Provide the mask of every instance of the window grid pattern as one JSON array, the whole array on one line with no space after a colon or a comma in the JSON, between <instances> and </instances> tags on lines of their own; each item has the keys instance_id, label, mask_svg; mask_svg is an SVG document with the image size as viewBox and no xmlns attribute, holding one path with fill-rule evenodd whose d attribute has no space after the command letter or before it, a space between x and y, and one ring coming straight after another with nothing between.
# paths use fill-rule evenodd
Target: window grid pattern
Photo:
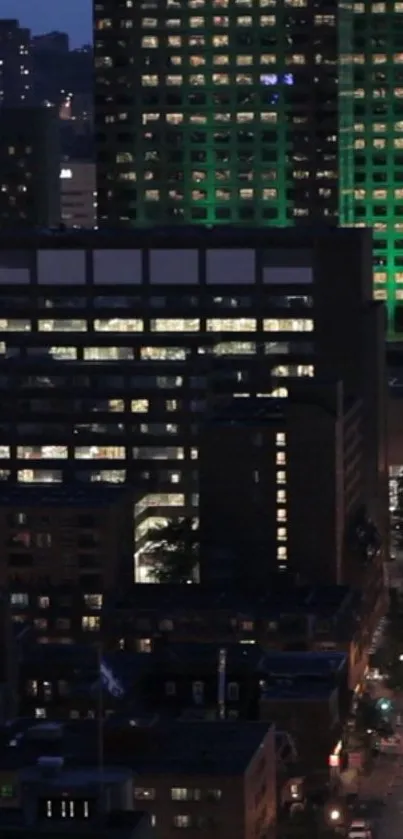
<instances>
[{"instance_id":1,"label":"window grid pattern","mask_svg":"<svg viewBox=\"0 0 403 839\"><path fill-rule=\"evenodd\" d=\"M118 10L113 0L95 6L96 120L98 152L98 208L100 225L139 226L155 223L245 224L282 226L324 218L348 218L352 199L351 142L352 75L351 70L352 6L347 2L322 8L320 14L304 0L287 0L281 5L272 0L189 0L146 0ZM316 147L316 156L312 160L311 148ZM314 81L315 97L310 96Z\"/></svg>"}]
</instances>

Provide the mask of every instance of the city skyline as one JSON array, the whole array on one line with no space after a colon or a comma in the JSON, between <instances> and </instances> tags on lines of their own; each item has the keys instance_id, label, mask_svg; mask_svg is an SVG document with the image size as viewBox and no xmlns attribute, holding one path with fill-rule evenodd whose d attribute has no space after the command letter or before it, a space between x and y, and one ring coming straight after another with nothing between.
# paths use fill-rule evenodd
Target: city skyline
<instances>
[{"instance_id":1,"label":"city skyline","mask_svg":"<svg viewBox=\"0 0 403 839\"><path fill-rule=\"evenodd\" d=\"M64 31L69 33L72 47L78 47L92 40L92 17L91 0L69 0L68 4L56 4L51 0L36 0L35 5L29 0L2 0L1 7L1 17L18 19L21 25L30 28L35 35L54 30Z\"/></svg>"}]
</instances>

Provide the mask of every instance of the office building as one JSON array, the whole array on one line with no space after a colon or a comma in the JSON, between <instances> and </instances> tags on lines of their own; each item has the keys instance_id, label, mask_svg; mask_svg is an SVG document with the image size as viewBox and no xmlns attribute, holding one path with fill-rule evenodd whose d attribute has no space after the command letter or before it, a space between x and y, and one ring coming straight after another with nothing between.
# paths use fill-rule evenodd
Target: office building
<instances>
[{"instance_id":1,"label":"office building","mask_svg":"<svg viewBox=\"0 0 403 839\"><path fill-rule=\"evenodd\" d=\"M355 77L354 122L354 225L374 228L374 293L376 299L386 300L390 338L403 331L403 124L403 3L388 4L384 2L356 2L354 6L354 73Z\"/></svg>"},{"instance_id":2,"label":"office building","mask_svg":"<svg viewBox=\"0 0 403 839\"><path fill-rule=\"evenodd\" d=\"M0 112L0 223L2 228L36 228L58 226L60 222L60 154L57 117L53 109L48 108L18 107L7 108L3 107Z\"/></svg>"},{"instance_id":3,"label":"office building","mask_svg":"<svg viewBox=\"0 0 403 839\"><path fill-rule=\"evenodd\" d=\"M31 33L29 29L20 27L19 22L14 19L0 19L0 104L9 107L18 107L32 104L33 98L32 58L31 47Z\"/></svg>"},{"instance_id":4,"label":"office building","mask_svg":"<svg viewBox=\"0 0 403 839\"><path fill-rule=\"evenodd\" d=\"M387 492L384 428L383 311L371 298L371 236L369 231L329 230L238 231L197 228L185 231L142 231L117 234L82 232L5 235L0 238L0 278L3 318L0 324L0 424L2 431L0 477L14 484L84 482L128 483L136 491L136 553L142 549L151 528L179 514L198 517L198 434L210 398L220 395L284 397L288 392L287 380L306 376L342 380L346 394L363 400L364 477L369 507L382 532L379 509L371 510L376 500L382 509L384 473Z\"/></svg>"},{"instance_id":5,"label":"office building","mask_svg":"<svg viewBox=\"0 0 403 839\"><path fill-rule=\"evenodd\" d=\"M96 201L96 178L95 165L92 161L67 159L62 161L60 168L61 206L61 222L67 228L76 228L93 229L96 225L97 214Z\"/></svg>"},{"instance_id":6,"label":"office building","mask_svg":"<svg viewBox=\"0 0 403 839\"><path fill-rule=\"evenodd\" d=\"M212 0L191 0L185 4L177 0L133 2L117 5L114 0L94 4L95 112L99 216L100 227L128 227L158 224L238 224L260 226L282 226L302 222L339 218L344 223L351 223L353 190L352 169L353 116L352 39L352 3L322 4L320 9L304 0L286 0L281 7L273 0Z\"/></svg>"},{"instance_id":7,"label":"office building","mask_svg":"<svg viewBox=\"0 0 403 839\"><path fill-rule=\"evenodd\" d=\"M286 400L233 400L225 407L218 408L201 433L199 454L200 486L200 559L202 580L224 584L236 579L243 585L259 580L265 586L276 568L289 571L301 580L335 584L361 584L369 557L354 540L354 528L366 507L363 467L362 405L358 400L346 403L341 383L323 384L312 378L297 389L293 385ZM364 547L380 554L380 538L377 544Z\"/></svg>"}]
</instances>

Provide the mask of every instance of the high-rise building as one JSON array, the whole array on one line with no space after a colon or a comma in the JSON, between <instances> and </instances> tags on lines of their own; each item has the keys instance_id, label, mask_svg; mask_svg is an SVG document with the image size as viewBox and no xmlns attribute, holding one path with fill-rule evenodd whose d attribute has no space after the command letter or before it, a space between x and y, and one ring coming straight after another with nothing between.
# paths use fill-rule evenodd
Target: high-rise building
<instances>
[{"instance_id":1,"label":"high-rise building","mask_svg":"<svg viewBox=\"0 0 403 839\"><path fill-rule=\"evenodd\" d=\"M60 225L60 148L57 116L53 108L25 107L3 107L0 111L0 223L3 228L45 228Z\"/></svg>"},{"instance_id":2,"label":"high-rise building","mask_svg":"<svg viewBox=\"0 0 403 839\"><path fill-rule=\"evenodd\" d=\"M236 580L243 588L249 584L269 585L273 572L289 570L300 581L361 585L372 561L381 560L381 540L377 531L363 548L355 534L359 525L370 531L366 516L367 501L363 477L363 420L361 400L345 399L341 382L321 382L314 378L292 385L287 400L231 400L227 405L218 403L202 430L199 453L200 487L200 570L202 582L215 582L225 586Z\"/></svg>"},{"instance_id":3,"label":"high-rise building","mask_svg":"<svg viewBox=\"0 0 403 839\"><path fill-rule=\"evenodd\" d=\"M17 106L32 104L33 87L32 74L31 34L29 29L20 27L18 21L13 19L0 19L0 103L9 106Z\"/></svg>"},{"instance_id":4,"label":"high-rise building","mask_svg":"<svg viewBox=\"0 0 403 839\"><path fill-rule=\"evenodd\" d=\"M139 558L151 528L183 514L198 517L198 434L209 400L218 394L241 397L287 397L289 379L317 376L343 381L345 392L362 400L364 416L363 477L373 516L381 527L386 483L383 327L383 307L372 301L371 232L348 229L317 231L303 227L285 230L210 230L199 227L176 230L44 233L0 236L0 430L0 479L14 484L127 483L143 496L135 509L136 553ZM140 569L138 578L147 579L146 569Z\"/></svg>"},{"instance_id":5,"label":"high-rise building","mask_svg":"<svg viewBox=\"0 0 403 839\"><path fill-rule=\"evenodd\" d=\"M146 0L122 3L109 0L94 5L95 77L95 107L99 226L143 226L154 224L251 224L255 226L281 226L321 219L352 221L352 5L346 0L337 5L328 1L319 7L304 0L286 0L281 6L274 0Z\"/></svg>"}]
</instances>

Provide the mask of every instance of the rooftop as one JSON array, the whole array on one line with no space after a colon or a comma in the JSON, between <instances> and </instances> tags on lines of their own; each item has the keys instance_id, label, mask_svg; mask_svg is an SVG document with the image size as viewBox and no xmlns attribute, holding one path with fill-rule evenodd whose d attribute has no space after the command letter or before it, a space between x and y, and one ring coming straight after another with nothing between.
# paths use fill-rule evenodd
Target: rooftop
<instances>
[{"instance_id":1,"label":"rooftop","mask_svg":"<svg viewBox=\"0 0 403 839\"><path fill-rule=\"evenodd\" d=\"M110 719L104 725L105 743L105 767L116 765L127 767L139 775L147 773L162 774L232 775L243 774L271 727L269 723L238 721L234 724L230 722L190 721L163 721L156 718L144 719ZM37 737L32 737L32 729L38 726L38 721L23 719L0 729L0 768L20 771L36 765L39 758L46 756L64 757L66 769L90 767L95 772L98 765L99 749L99 726L97 720L87 720L64 723L59 726L60 736L54 737L44 734Z\"/></svg>"},{"instance_id":2,"label":"rooftop","mask_svg":"<svg viewBox=\"0 0 403 839\"><path fill-rule=\"evenodd\" d=\"M286 652L262 653L259 663L259 670L273 676L279 675L292 677L298 674L306 676L330 676L340 672L346 664L347 660L347 656L344 652L330 651L313 651L311 652Z\"/></svg>"},{"instance_id":3,"label":"rooftop","mask_svg":"<svg viewBox=\"0 0 403 839\"><path fill-rule=\"evenodd\" d=\"M75 839L103 839L134 839L138 828L142 831L143 825L148 823L149 815L140 811L110 812L103 818L80 822L67 820L63 825L53 823L27 826L24 811L5 808L0 808L0 832L2 839L12 839L16 837L22 839L41 839L45 834L51 839L61 839L73 832Z\"/></svg>"},{"instance_id":4,"label":"rooftop","mask_svg":"<svg viewBox=\"0 0 403 839\"><path fill-rule=\"evenodd\" d=\"M121 596L111 595L108 605L112 619L116 610L130 610L137 609L144 614L145 611L156 612L160 617L171 618L186 611L191 616L191 609L200 609L210 613L214 611L231 612L235 611L240 619L254 617L278 618L292 616L295 612L307 615L315 615L331 618L344 608L350 609L358 603L361 594L346 586L296 586L288 580L280 580L275 575L265 591L242 591L202 585L180 586L144 584L133 587Z\"/></svg>"},{"instance_id":5,"label":"rooftop","mask_svg":"<svg viewBox=\"0 0 403 839\"><path fill-rule=\"evenodd\" d=\"M235 426L247 424L260 425L264 423L273 423L273 428L277 428L279 421L286 421L287 407L292 403L308 405L313 404L329 413L334 413L333 406L328 401L326 389L321 392L320 387L321 382L307 378L304 382L298 383L298 392L290 388L288 399L259 398L255 399L231 399L226 406L220 406L219 411L207 417L207 424L218 425L222 424ZM351 407L357 405L357 400L346 394L344 398L343 408L346 414ZM313 380L315 385L315 391L313 392L312 384ZM322 382L325 388L330 382Z\"/></svg>"},{"instance_id":6,"label":"rooftop","mask_svg":"<svg viewBox=\"0 0 403 839\"><path fill-rule=\"evenodd\" d=\"M331 682L296 682L292 681L289 685L285 684L268 685L262 689L261 695L260 699L275 702L287 701L298 702L306 702L319 701L329 699L335 690L335 685Z\"/></svg>"},{"instance_id":7,"label":"rooftop","mask_svg":"<svg viewBox=\"0 0 403 839\"><path fill-rule=\"evenodd\" d=\"M355 241L357 244L366 239L372 242L372 235L370 230L343 228L327 225L309 227L253 229L235 225L227 226L184 226L156 227L128 230L113 229L91 230L74 230L44 229L17 231L0 231L0 249L31 248L57 249L90 247L101 248L121 248L158 247L172 249L191 247L232 247L236 248L255 247L299 249L313 248L322 237L332 237L339 243Z\"/></svg>"},{"instance_id":8,"label":"rooftop","mask_svg":"<svg viewBox=\"0 0 403 839\"><path fill-rule=\"evenodd\" d=\"M235 643L225 645L227 669L229 671L240 668L273 675L281 675L329 676L340 672L346 664L346 653L334 651L292 652L263 652L258 644L244 645ZM130 675L133 680L144 673L156 671L161 673L184 669L204 668L213 671L217 668L218 655L223 644L198 642L180 643L170 642L148 654L122 651L106 654L107 661L117 675ZM81 644L34 644L26 647L26 660L29 667L48 661L52 666L71 667L79 672L81 667L88 674L92 667L96 668L98 653L96 646Z\"/></svg>"}]
</instances>

